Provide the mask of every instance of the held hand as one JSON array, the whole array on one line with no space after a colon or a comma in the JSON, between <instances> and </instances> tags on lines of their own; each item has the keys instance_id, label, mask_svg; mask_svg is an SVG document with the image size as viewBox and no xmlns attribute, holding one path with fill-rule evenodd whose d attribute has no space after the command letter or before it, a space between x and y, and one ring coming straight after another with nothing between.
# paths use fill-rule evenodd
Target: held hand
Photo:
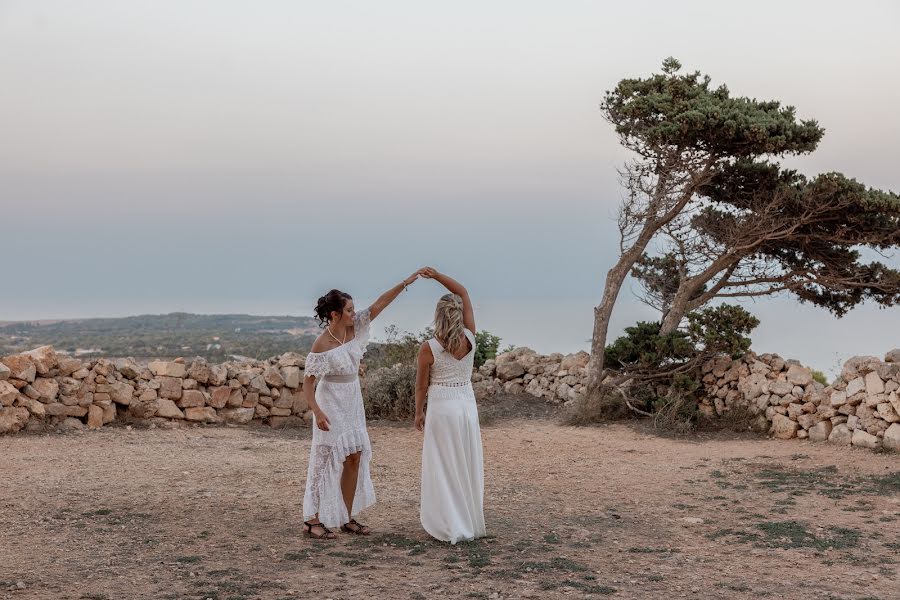
<instances>
[{"instance_id":1,"label":"held hand","mask_svg":"<svg viewBox=\"0 0 900 600\"><path fill-rule=\"evenodd\" d=\"M323 431L330 431L330 424L327 415L320 410L314 412L316 423L319 429Z\"/></svg>"},{"instance_id":2,"label":"held hand","mask_svg":"<svg viewBox=\"0 0 900 600\"><path fill-rule=\"evenodd\" d=\"M404 288L408 286L412 283L422 274L420 269L415 272L407 278L403 280L403 284Z\"/></svg>"},{"instance_id":3,"label":"held hand","mask_svg":"<svg viewBox=\"0 0 900 600\"><path fill-rule=\"evenodd\" d=\"M425 419L425 414L422 412L418 412L415 417L415 427L420 431L424 431Z\"/></svg>"},{"instance_id":4,"label":"held hand","mask_svg":"<svg viewBox=\"0 0 900 600\"><path fill-rule=\"evenodd\" d=\"M424 267L418 271L421 275L423 277L430 279L434 279L438 275L438 271L431 267Z\"/></svg>"}]
</instances>

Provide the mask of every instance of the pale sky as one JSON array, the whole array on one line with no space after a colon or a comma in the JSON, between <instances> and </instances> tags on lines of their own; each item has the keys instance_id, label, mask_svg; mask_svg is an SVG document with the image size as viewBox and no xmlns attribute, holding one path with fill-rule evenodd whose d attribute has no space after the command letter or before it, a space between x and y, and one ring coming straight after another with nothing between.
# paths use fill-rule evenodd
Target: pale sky
<instances>
[{"instance_id":1,"label":"pale sky","mask_svg":"<svg viewBox=\"0 0 900 600\"><path fill-rule=\"evenodd\" d=\"M605 273L614 260L617 244L613 216L621 194L615 171L627 157L598 110L604 92L624 77L648 76L670 55L728 85L733 94L780 100L821 123L828 131L816 154L790 163L810 175L835 169L875 187L900 190L897 158L900 154L900 3L894 2L587 2L583 1L313 2L0 0L0 256L4 256L0 320L67 318L184 311L206 313L309 314L316 297L333 286L347 290L361 305L422 264L431 264L467 283L479 305L478 323L512 343L547 352L585 350ZM861 353L880 355L900 344L900 309L862 308L841 320L786 298L744 304L762 320L753 344L831 372L839 360ZM409 330L425 327L441 290L425 281L396 302L381 319ZM634 299L633 285L622 292L612 331L654 314Z\"/></svg>"}]
</instances>

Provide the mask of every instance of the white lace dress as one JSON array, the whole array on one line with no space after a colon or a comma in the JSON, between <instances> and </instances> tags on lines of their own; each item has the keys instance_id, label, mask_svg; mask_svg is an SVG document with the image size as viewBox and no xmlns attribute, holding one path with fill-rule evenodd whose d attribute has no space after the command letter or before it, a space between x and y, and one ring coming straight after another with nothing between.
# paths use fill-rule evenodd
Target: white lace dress
<instances>
[{"instance_id":1,"label":"white lace dress","mask_svg":"<svg viewBox=\"0 0 900 600\"><path fill-rule=\"evenodd\" d=\"M355 336L351 341L329 351L318 353L311 352L306 356L305 375L317 377L315 396L317 404L329 419L330 431L319 430L314 418L313 433L303 505L304 520L310 520L318 513L319 518L326 527L338 527L350 520L342 495L340 483L344 460L351 454L361 452L357 485L351 513L355 515L375 503L374 489L370 475L371 446L367 431L362 395L358 377L359 365L369 339L370 331L369 310L357 314L354 324Z\"/></svg>"},{"instance_id":2,"label":"white lace dress","mask_svg":"<svg viewBox=\"0 0 900 600\"><path fill-rule=\"evenodd\" d=\"M477 406L471 382L476 342L473 332L464 331L473 348L464 358L458 359L444 349L436 339L430 339L429 343L434 357L427 394L427 405L422 459L420 520L424 529L434 538L454 544L460 541L483 537L486 533L483 509L483 453Z\"/></svg>"}]
</instances>

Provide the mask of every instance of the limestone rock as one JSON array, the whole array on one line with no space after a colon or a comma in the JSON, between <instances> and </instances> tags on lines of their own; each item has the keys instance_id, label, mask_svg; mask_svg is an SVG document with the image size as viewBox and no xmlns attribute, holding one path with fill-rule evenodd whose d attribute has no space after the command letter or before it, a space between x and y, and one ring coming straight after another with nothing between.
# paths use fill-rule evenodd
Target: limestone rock
<instances>
[{"instance_id":1,"label":"limestone rock","mask_svg":"<svg viewBox=\"0 0 900 600\"><path fill-rule=\"evenodd\" d=\"M163 361L153 361L149 363L148 367L154 376L162 377L185 378L187 373L184 363Z\"/></svg>"},{"instance_id":2,"label":"limestone rock","mask_svg":"<svg viewBox=\"0 0 900 600\"><path fill-rule=\"evenodd\" d=\"M189 371L188 372L188 376L201 384L207 384L212 376L212 370L208 364L207 361L201 358L197 358L193 362Z\"/></svg>"},{"instance_id":3,"label":"limestone rock","mask_svg":"<svg viewBox=\"0 0 900 600\"><path fill-rule=\"evenodd\" d=\"M900 452L900 424L894 423L885 431L882 440L884 448L893 451Z\"/></svg>"},{"instance_id":4,"label":"limestone rock","mask_svg":"<svg viewBox=\"0 0 900 600\"><path fill-rule=\"evenodd\" d=\"M7 381L0 381L0 407L11 406L19 394L18 389Z\"/></svg>"},{"instance_id":5,"label":"limestone rock","mask_svg":"<svg viewBox=\"0 0 900 600\"><path fill-rule=\"evenodd\" d=\"M208 405L214 408L219 409L224 408L232 394L232 388L225 386L215 387L211 389L211 394Z\"/></svg>"},{"instance_id":6,"label":"limestone rock","mask_svg":"<svg viewBox=\"0 0 900 600\"><path fill-rule=\"evenodd\" d=\"M59 431L66 432L79 431L83 429L84 425L79 419L72 417L65 418L60 424L59 427Z\"/></svg>"},{"instance_id":7,"label":"limestone rock","mask_svg":"<svg viewBox=\"0 0 900 600\"><path fill-rule=\"evenodd\" d=\"M849 398L866 389L866 380L862 377L856 377L848 382L846 390L846 396Z\"/></svg>"},{"instance_id":8,"label":"limestone rock","mask_svg":"<svg viewBox=\"0 0 900 600\"><path fill-rule=\"evenodd\" d=\"M110 397L113 402L123 405L129 405L134 395L135 389L132 385L124 382L116 382L110 385Z\"/></svg>"},{"instance_id":9,"label":"limestone rock","mask_svg":"<svg viewBox=\"0 0 900 600\"><path fill-rule=\"evenodd\" d=\"M503 381L506 382L514 379L520 377L525 374L525 368L517 362L505 362L497 364L496 369L497 377Z\"/></svg>"},{"instance_id":10,"label":"limestone rock","mask_svg":"<svg viewBox=\"0 0 900 600\"><path fill-rule=\"evenodd\" d=\"M818 422L819 418L817 415L804 413L798 416L797 421L800 426L805 430L809 430Z\"/></svg>"},{"instance_id":11,"label":"limestone rock","mask_svg":"<svg viewBox=\"0 0 900 600\"><path fill-rule=\"evenodd\" d=\"M814 442L822 442L828 440L833 428L831 421L822 421L817 423L809 429L809 439Z\"/></svg>"},{"instance_id":12,"label":"limestone rock","mask_svg":"<svg viewBox=\"0 0 900 600\"><path fill-rule=\"evenodd\" d=\"M301 379L301 371L299 367L293 366L282 367L282 371L284 379L284 385L289 388L295 389L300 387Z\"/></svg>"},{"instance_id":13,"label":"limestone rock","mask_svg":"<svg viewBox=\"0 0 900 600\"><path fill-rule=\"evenodd\" d=\"M10 370L8 379L18 379L30 383L34 381L36 374L36 370L34 362L28 357L23 355L13 355L0 358L0 361Z\"/></svg>"},{"instance_id":14,"label":"limestone rock","mask_svg":"<svg viewBox=\"0 0 900 600\"><path fill-rule=\"evenodd\" d=\"M88 407L80 405L75 405L73 406L66 406L65 409L64 414L71 417L84 417L88 412Z\"/></svg>"},{"instance_id":15,"label":"limestone rock","mask_svg":"<svg viewBox=\"0 0 900 600\"><path fill-rule=\"evenodd\" d=\"M169 376L160 376L159 379L160 386L158 391L159 397L177 400L181 398L183 393L182 386L182 379Z\"/></svg>"},{"instance_id":16,"label":"limestone rock","mask_svg":"<svg viewBox=\"0 0 900 600\"><path fill-rule=\"evenodd\" d=\"M56 379L40 377L36 377L32 387L38 392L40 400L46 403L55 401L59 391L59 385Z\"/></svg>"},{"instance_id":17,"label":"limestone rock","mask_svg":"<svg viewBox=\"0 0 900 600\"><path fill-rule=\"evenodd\" d=\"M185 390L176 404L182 408L204 407L206 403L206 398L204 394L197 390Z\"/></svg>"},{"instance_id":18,"label":"limestone rock","mask_svg":"<svg viewBox=\"0 0 900 600\"><path fill-rule=\"evenodd\" d=\"M0 381L6 381L10 376L11 370L4 364L0 361Z\"/></svg>"},{"instance_id":19,"label":"limestone rock","mask_svg":"<svg viewBox=\"0 0 900 600\"><path fill-rule=\"evenodd\" d=\"M883 420L889 423L893 423L900 422L900 416L889 402L885 402L877 405L877 413Z\"/></svg>"},{"instance_id":20,"label":"limestone rock","mask_svg":"<svg viewBox=\"0 0 900 600\"><path fill-rule=\"evenodd\" d=\"M839 424L834 426L832 431L828 438L829 442L835 443L841 445L850 445L852 440L852 433L846 424Z\"/></svg>"},{"instance_id":21,"label":"limestone rock","mask_svg":"<svg viewBox=\"0 0 900 600\"><path fill-rule=\"evenodd\" d=\"M884 361L888 363L900 363L900 348L894 349L886 353Z\"/></svg>"},{"instance_id":22,"label":"limestone rock","mask_svg":"<svg viewBox=\"0 0 900 600\"><path fill-rule=\"evenodd\" d=\"M204 406L197 406L195 407L189 407L185 409L185 419L189 421L200 422L215 423L219 421L216 411L212 407Z\"/></svg>"},{"instance_id":23,"label":"limestone rock","mask_svg":"<svg viewBox=\"0 0 900 600\"><path fill-rule=\"evenodd\" d=\"M145 419L155 416L161 401L156 399L143 400L141 398L132 401L128 408L128 414L132 417L138 419Z\"/></svg>"},{"instance_id":24,"label":"limestone rock","mask_svg":"<svg viewBox=\"0 0 900 600\"><path fill-rule=\"evenodd\" d=\"M805 386L810 384L813 381L811 369L797 365L792 365L788 368L787 375L787 381L793 385L798 386Z\"/></svg>"},{"instance_id":25,"label":"limestone rock","mask_svg":"<svg viewBox=\"0 0 900 600\"><path fill-rule=\"evenodd\" d=\"M880 377L877 372L870 372L865 377L866 390L869 395L882 394L885 390L884 382Z\"/></svg>"},{"instance_id":26,"label":"limestone rock","mask_svg":"<svg viewBox=\"0 0 900 600\"><path fill-rule=\"evenodd\" d=\"M16 402L16 405L24 407L34 416L40 419L45 417L47 413L46 409L46 405L36 400L20 395Z\"/></svg>"},{"instance_id":27,"label":"limestone rock","mask_svg":"<svg viewBox=\"0 0 900 600\"><path fill-rule=\"evenodd\" d=\"M881 441L874 435L870 434L862 430L858 429L853 432L851 440L852 445L872 449L876 449L881 446Z\"/></svg>"},{"instance_id":28,"label":"limestone rock","mask_svg":"<svg viewBox=\"0 0 900 600\"><path fill-rule=\"evenodd\" d=\"M176 405L171 399L160 399L158 402L158 407L156 411L156 416L173 419L184 419L185 415Z\"/></svg>"},{"instance_id":29,"label":"limestone rock","mask_svg":"<svg viewBox=\"0 0 900 600\"><path fill-rule=\"evenodd\" d=\"M210 367L210 374L207 382L208 385L217 386L224 385L228 378L227 366L221 365L215 365Z\"/></svg>"},{"instance_id":30,"label":"limestone rock","mask_svg":"<svg viewBox=\"0 0 900 600\"><path fill-rule=\"evenodd\" d=\"M136 364L134 360L130 358L121 358L114 361L115 368L125 377L129 379L136 380L140 377L142 370L140 366Z\"/></svg>"},{"instance_id":31,"label":"limestone rock","mask_svg":"<svg viewBox=\"0 0 900 600\"><path fill-rule=\"evenodd\" d=\"M266 383L265 378L261 374L257 374L257 375L251 378L249 385L250 389L262 396L270 396L271 393Z\"/></svg>"},{"instance_id":32,"label":"limestone rock","mask_svg":"<svg viewBox=\"0 0 900 600\"><path fill-rule=\"evenodd\" d=\"M270 387L279 388L285 386L285 381L278 367L268 367L263 374L264 380Z\"/></svg>"},{"instance_id":33,"label":"limestone rock","mask_svg":"<svg viewBox=\"0 0 900 600\"><path fill-rule=\"evenodd\" d=\"M877 357L871 356L854 356L844 363L841 373L841 378L845 381L849 381L868 372L876 369L877 364L881 362Z\"/></svg>"},{"instance_id":34,"label":"limestone rock","mask_svg":"<svg viewBox=\"0 0 900 600\"><path fill-rule=\"evenodd\" d=\"M779 414L774 414L772 421L772 436L778 439L790 439L796 436L798 426L797 422L793 421L789 418Z\"/></svg>"},{"instance_id":35,"label":"limestone rock","mask_svg":"<svg viewBox=\"0 0 900 600\"><path fill-rule=\"evenodd\" d=\"M58 365L58 357L52 346L46 345L24 353L24 355L31 359L36 369L37 374L46 375Z\"/></svg>"},{"instance_id":36,"label":"limestone rock","mask_svg":"<svg viewBox=\"0 0 900 600\"><path fill-rule=\"evenodd\" d=\"M255 408L230 408L219 411L219 415L226 423L233 424L247 424L253 419L255 412Z\"/></svg>"},{"instance_id":37,"label":"limestone rock","mask_svg":"<svg viewBox=\"0 0 900 600\"><path fill-rule=\"evenodd\" d=\"M100 406L92 405L89 408L87 418L87 425L89 429L97 429L103 426L103 410Z\"/></svg>"},{"instance_id":38,"label":"limestone rock","mask_svg":"<svg viewBox=\"0 0 900 600\"><path fill-rule=\"evenodd\" d=\"M11 433L17 432L23 428L29 420L30 414L27 408L21 407L2 407L0 410L0 434Z\"/></svg>"}]
</instances>

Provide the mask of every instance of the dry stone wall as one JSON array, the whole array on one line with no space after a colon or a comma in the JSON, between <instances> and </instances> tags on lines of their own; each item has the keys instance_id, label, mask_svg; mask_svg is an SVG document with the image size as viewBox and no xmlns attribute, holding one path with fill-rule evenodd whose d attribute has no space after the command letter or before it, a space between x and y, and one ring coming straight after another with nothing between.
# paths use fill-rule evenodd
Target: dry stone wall
<instances>
[{"instance_id":1,"label":"dry stone wall","mask_svg":"<svg viewBox=\"0 0 900 600\"><path fill-rule=\"evenodd\" d=\"M800 438L875 449L881 448L900 452L900 349L888 353L883 360L870 356L853 357L845 363L839 378L829 386L813 380L812 371L795 360L786 360L775 354L748 354L739 359L721 357L708 361L702 368L704 393L699 409L708 416L721 416L730 411L741 409L756 415L759 428L780 439ZM519 348L485 363L473 377L476 393L482 397L502 392L531 394L555 404L570 404L585 391L589 355L584 352L564 356L560 354L542 356L527 348Z\"/></svg>"},{"instance_id":2,"label":"dry stone wall","mask_svg":"<svg viewBox=\"0 0 900 600\"><path fill-rule=\"evenodd\" d=\"M0 433L14 433L21 430L35 431L98 428L113 422L139 422L170 426L179 423L210 423L243 424L258 421L277 427L310 423L311 416L302 393L304 357L293 352L265 361L252 361L211 365L201 358L192 360L154 361L144 365L130 359L81 361L55 352L50 345L29 352L0 358Z\"/></svg>"}]
</instances>

